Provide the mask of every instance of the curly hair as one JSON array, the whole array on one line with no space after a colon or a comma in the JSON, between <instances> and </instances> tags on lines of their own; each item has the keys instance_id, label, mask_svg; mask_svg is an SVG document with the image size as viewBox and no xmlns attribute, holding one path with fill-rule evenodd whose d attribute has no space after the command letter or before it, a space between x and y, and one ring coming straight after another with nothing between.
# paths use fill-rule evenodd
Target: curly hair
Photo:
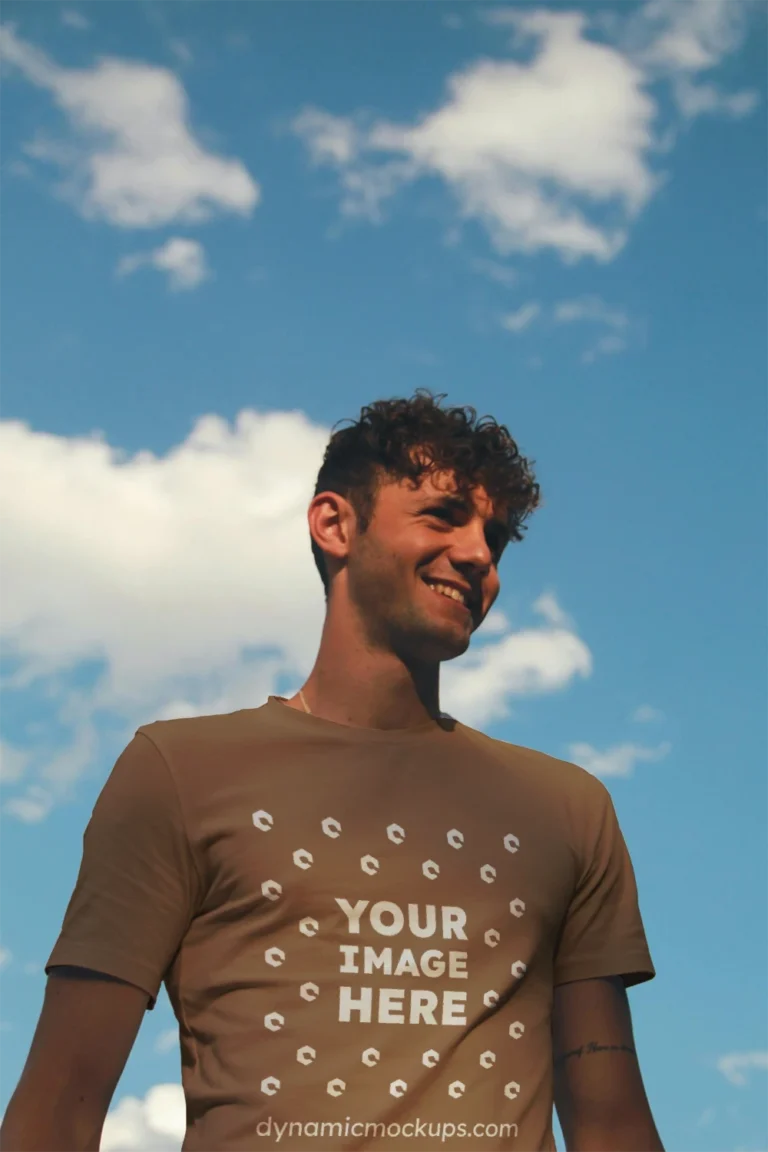
<instances>
[{"instance_id":1,"label":"curly hair","mask_svg":"<svg viewBox=\"0 0 768 1152\"><path fill-rule=\"evenodd\" d=\"M507 428L488 415L478 420L476 410L470 406L441 408L440 403L447 394L433 395L428 389L417 389L412 397L379 400L362 408L358 422L332 432L316 482L314 495L329 490L348 499L356 515L358 530L363 534L371 523L378 489L382 482L409 480L416 487L425 473L452 471L458 494L466 499L473 488L482 483L492 502L507 510L510 541L521 541L526 519L538 506L540 491L532 471L532 462L521 455ZM312 537L312 552L327 598L330 586L324 555Z\"/></svg>"}]
</instances>

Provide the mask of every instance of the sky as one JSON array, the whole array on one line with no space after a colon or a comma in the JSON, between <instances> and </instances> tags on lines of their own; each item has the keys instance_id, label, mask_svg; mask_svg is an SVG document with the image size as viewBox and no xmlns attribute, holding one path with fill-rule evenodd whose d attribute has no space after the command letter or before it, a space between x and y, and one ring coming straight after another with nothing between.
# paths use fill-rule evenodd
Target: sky
<instances>
[{"instance_id":1,"label":"sky","mask_svg":"<svg viewBox=\"0 0 768 1152\"><path fill-rule=\"evenodd\" d=\"M44 994L44 970L78 871L83 831L111 765L139 725L166 717L233 711L297 690L312 667L325 607L306 528L306 509L330 428L371 401L425 388L502 421L534 463L544 499L522 542L506 550L499 601L465 655L443 668L443 708L493 736L574 761L609 787L635 867L657 979L630 992L639 1057L667 1152L766 1152L768 1052L766 818L766 5L735 0L654 0L578 6L563 4L146 2L6 3L2 19L2 392L0 502L2 513L2 920L0 924L0 1111L22 1069ZM178 1043L166 995L145 1020L104 1127L105 1152L178 1150L183 1130Z\"/></svg>"}]
</instances>

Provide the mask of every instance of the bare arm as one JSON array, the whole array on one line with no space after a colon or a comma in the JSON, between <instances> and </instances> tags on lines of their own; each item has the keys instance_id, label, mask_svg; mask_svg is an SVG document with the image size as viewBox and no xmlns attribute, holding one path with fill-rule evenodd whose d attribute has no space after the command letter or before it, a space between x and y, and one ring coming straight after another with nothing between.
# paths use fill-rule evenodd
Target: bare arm
<instances>
[{"instance_id":1,"label":"bare arm","mask_svg":"<svg viewBox=\"0 0 768 1152\"><path fill-rule=\"evenodd\" d=\"M86 969L54 968L48 981L42 1011L22 1075L8 1106L0 1133L0 1148L5 1152L98 1152L102 1128L112 1096L134 1042L148 1002L147 993L134 986Z\"/></svg>"},{"instance_id":2,"label":"bare arm","mask_svg":"<svg viewBox=\"0 0 768 1152\"><path fill-rule=\"evenodd\" d=\"M664 1152L649 1106L635 1049L630 1010L623 981L620 977L570 982L555 987L553 1010L554 1089L556 1106L568 1152Z\"/></svg>"}]
</instances>

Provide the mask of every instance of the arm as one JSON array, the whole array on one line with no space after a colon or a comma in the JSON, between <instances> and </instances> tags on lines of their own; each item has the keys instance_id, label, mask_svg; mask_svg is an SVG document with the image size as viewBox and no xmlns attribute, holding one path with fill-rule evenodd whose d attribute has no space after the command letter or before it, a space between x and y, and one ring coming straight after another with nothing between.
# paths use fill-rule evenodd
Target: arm
<instances>
[{"instance_id":1,"label":"arm","mask_svg":"<svg viewBox=\"0 0 768 1152\"><path fill-rule=\"evenodd\" d=\"M116 1086L134 1042L148 1002L147 993L134 986L86 969L54 968L48 981L42 1011L22 1075L8 1106L0 1132L0 1148L5 1152L98 1152L103 1123Z\"/></svg>"},{"instance_id":2,"label":"arm","mask_svg":"<svg viewBox=\"0 0 768 1152\"><path fill-rule=\"evenodd\" d=\"M553 1021L554 1089L557 1112L569 1152L664 1152L649 1106L635 1049L631 1017L626 991L621 976L575 981L558 985L554 989Z\"/></svg>"}]
</instances>

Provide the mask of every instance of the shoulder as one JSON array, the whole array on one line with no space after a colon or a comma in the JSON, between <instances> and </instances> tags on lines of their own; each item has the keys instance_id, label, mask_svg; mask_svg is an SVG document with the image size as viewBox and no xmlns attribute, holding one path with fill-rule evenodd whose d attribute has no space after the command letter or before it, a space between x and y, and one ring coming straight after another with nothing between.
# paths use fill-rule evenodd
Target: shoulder
<instances>
[{"instance_id":1,"label":"shoulder","mask_svg":"<svg viewBox=\"0 0 768 1152\"><path fill-rule=\"evenodd\" d=\"M610 800L610 794L602 781L580 766L541 751L511 743L488 735L460 723L458 727L463 737L495 759L517 783L545 793L549 801L579 808L603 808Z\"/></svg>"},{"instance_id":2,"label":"shoulder","mask_svg":"<svg viewBox=\"0 0 768 1152\"><path fill-rule=\"evenodd\" d=\"M136 736L142 736L149 740L167 761L171 762L181 755L208 753L215 749L226 749L257 737L263 725L259 724L258 715L261 709L244 709L229 713L200 715L157 720L140 726L136 731Z\"/></svg>"}]
</instances>

